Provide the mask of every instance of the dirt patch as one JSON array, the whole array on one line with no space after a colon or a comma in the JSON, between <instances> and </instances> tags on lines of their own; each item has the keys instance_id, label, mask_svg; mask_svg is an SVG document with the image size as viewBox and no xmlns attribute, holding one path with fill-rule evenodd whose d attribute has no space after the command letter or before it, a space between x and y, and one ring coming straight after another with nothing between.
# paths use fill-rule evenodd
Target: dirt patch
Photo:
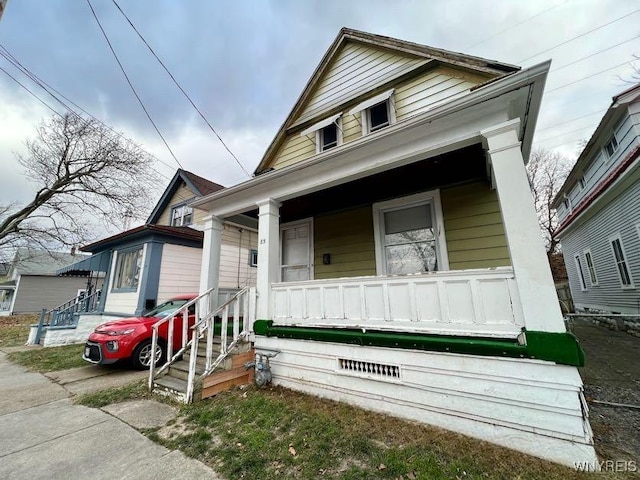
<instances>
[{"instance_id":1,"label":"dirt patch","mask_svg":"<svg viewBox=\"0 0 640 480\"><path fill-rule=\"evenodd\" d=\"M633 460L640 465L640 409L610 406L594 403L599 401L635 405L640 406L640 339L624 332L611 330L603 326L583 321L576 321L573 327L574 334L578 337L586 353L586 364L580 371L585 387L585 392L590 410L590 421L594 434L596 451L602 460L626 461Z\"/></svg>"}]
</instances>

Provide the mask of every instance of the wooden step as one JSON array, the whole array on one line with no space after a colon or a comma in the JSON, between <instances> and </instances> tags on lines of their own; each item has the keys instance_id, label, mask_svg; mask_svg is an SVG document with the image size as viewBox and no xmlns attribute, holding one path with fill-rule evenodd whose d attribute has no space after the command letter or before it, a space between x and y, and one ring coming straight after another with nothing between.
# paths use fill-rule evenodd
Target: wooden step
<instances>
[{"instance_id":1,"label":"wooden step","mask_svg":"<svg viewBox=\"0 0 640 480\"><path fill-rule=\"evenodd\" d=\"M202 388L201 398L203 399L207 398L234 387L237 386L251 383L253 380L254 369L252 368L247 369L243 366L241 366L217 373L214 373L204 378Z\"/></svg>"},{"instance_id":2,"label":"wooden step","mask_svg":"<svg viewBox=\"0 0 640 480\"><path fill-rule=\"evenodd\" d=\"M188 380L189 370L189 363L188 359L184 360L178 361L170 365L167 375L176 378L184 380ZM198 361L196 363L196 378L203 373L205 369L205 363L204 359L202 362Z\"/></svg>"}]
</instances>

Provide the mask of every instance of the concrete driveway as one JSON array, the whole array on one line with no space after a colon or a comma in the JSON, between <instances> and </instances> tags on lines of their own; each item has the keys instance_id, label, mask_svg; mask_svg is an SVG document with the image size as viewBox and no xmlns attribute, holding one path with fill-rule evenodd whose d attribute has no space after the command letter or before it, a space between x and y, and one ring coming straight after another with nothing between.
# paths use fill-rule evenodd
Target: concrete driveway
<instances>
[{"instance_id":1,"label":"concrete driveway","mask_svg":"<svg viewBox=\"0 0 640 480\"><path fill-rule=\"evenodd\" d=\"M218 479L216 473L204 464L177 451L172 451L156 444L124 422L104 411L73 404L69 398L75 389L78 393L94 388L101 381L125 381L88 376L92 370L81 369L48 375L53 379L29 371L8 361L5 353L0 352L0 478L16 480L25 479L60 479L81 478L104 479Z\"/></svg>"}]
</instances>

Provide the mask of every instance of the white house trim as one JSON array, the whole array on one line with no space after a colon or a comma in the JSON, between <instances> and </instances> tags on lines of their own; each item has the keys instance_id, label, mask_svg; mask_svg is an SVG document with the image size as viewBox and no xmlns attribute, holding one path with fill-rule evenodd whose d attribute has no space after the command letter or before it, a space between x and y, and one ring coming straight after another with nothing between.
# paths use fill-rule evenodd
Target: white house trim
<instances>
[{"instance_id":1,"label":"white house trim","mask_svg":"<svg viewBox=\"0 0 640 480\"><path fill-rule=\"evenodd\" d=\"M507 242L524 312L526 329L554 332L565 332L566 330L541 236L519 142L520 121L516 119L482 131L485 145L488 149L488 157L495 180Z\"/></svg>"},{"instance_id":2,"label":"white house trim","mask_svg":"<svg viewBox=\"0 0 640 480\"><path fill-rule=\"evenodd\" d=\"M271 318L271 302L269 301L271 293L271 284L278 281L280 268L279 261L280 240L279 217L279 213L280 203L270 198L261 200L255 204L259 207L258 234L258 263L257 270L256 287L258 295L257 301L256 314L258 319L267 319Z\"/></svg>"}]
</instances>

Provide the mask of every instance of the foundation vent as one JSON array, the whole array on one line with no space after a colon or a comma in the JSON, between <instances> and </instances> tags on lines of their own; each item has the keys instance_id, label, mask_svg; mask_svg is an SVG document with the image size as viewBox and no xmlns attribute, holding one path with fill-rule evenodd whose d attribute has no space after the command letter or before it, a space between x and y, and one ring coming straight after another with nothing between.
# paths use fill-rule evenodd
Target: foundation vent
<instances>
[{"instance_id":1,"label":"foundation vent","mask_svg":"<svg viewBox=\"0 0 640 480\"><path fill-rule=\"evenodd\" d=\"M340 358L338 360L339 366L339 370L359 375L378 377L382 379L400 379L400 367L398 366L369 362Z\"/></svg>"}]
</instances>

